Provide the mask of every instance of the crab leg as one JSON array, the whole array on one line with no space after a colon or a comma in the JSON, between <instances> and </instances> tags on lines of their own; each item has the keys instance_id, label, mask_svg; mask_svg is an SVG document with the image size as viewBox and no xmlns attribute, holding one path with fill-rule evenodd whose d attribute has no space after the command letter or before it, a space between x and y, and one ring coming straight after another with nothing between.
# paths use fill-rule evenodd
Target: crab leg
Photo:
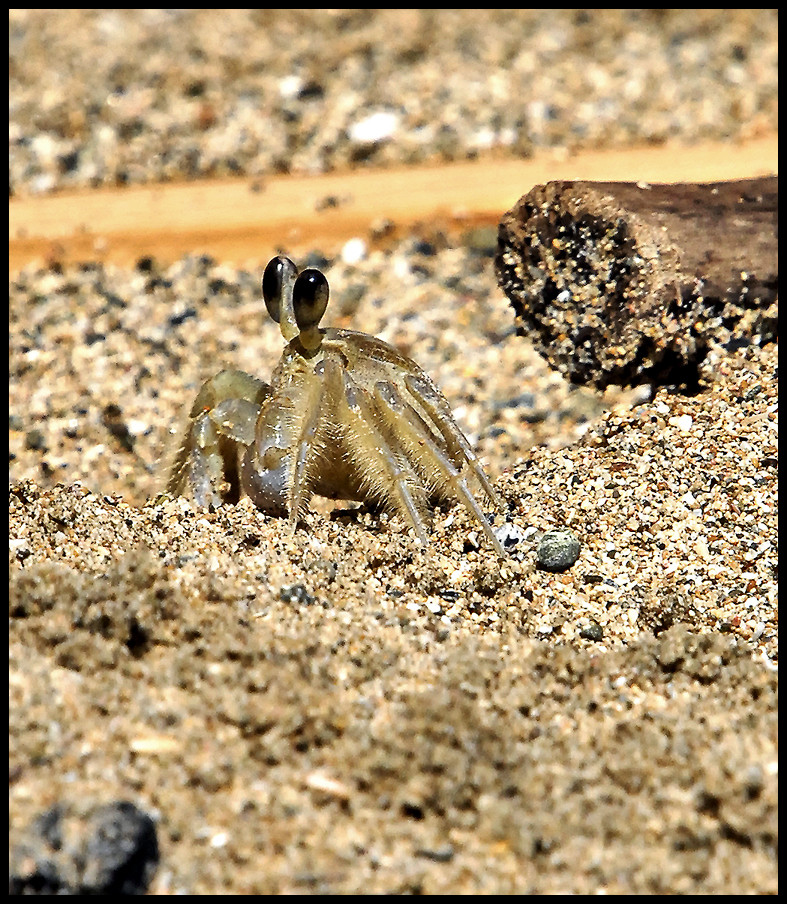
<instances>
[{"instance_id":1,"label":"crab leg","mask_svg":"<svg viewBox=\"0 0 787 904\"><path fill-rule=\"evenodd\" d=\"M197 505L203 507L220 503L220 497L215 488L220 485L223 472L223 464L219 449L219 437L215 427L207 415L203 414L192 426L178 453L166 490L174 495L181 493L184 487L190 485Z\"/></svg>"},{"instance_id":2,"label":"crab leg","mask_svg":"<svg viewBox=\"0 0 787 904\"><path fill-rule=\"evenodd\" d=\"M417 411L403 399L395 386L387 381L379 381L375 387L375 398L389 423L410 448L427 449L418 456L426 470L434 462L452 488L457 498L462 501L475 518L501 558L507 557L498 539L485 517L477 501L469 489L465 480L450 459L435 441ZM489 495L494 501L495 497L493 493Z\"/></svg>"},{"instance_id":3,"label":"crab leg","mask_svg":"<svg viewBox=\"0 0 787 904\"><path fill-rule=\"evenodd\" d=\"M311 476L310 465L322 445L322 438L318 430L324 391L322 383L318 381L310 382L302 404L305 412L300 431L291 480L289 508L289 521L293 528L311 496L310 487Z\"/></svg>"},{"instance_id":4,"label":"crab leg","mask_svg":"<svg viewBox=\"0 0 787 904\"><path fill-rule=\"evenodd\" d=\"M245 453L241 467L241 478L244 490L257 507L268 514L287 515L293 528L311 496L312 477L311 468L315 455L322 448L318 429L323 391L321 381L311 379L298 385L293 383L278 393L274 399L275 403L264 408L257 422L254 440Z\"/></svg>"},{"instance_id":5,"label":"crab leg","mask_svg":"<svg viewBox=\"0 0 787 904\"><path fill-rule=\"evenodd\" d=\"M230 497L236 502L238 461L253 437L255 424L263 401L270 394L268 384L242 371L236 370L222 370L203 384L189 412L190 423L171 465L166 490L176 496L190 489L198 506L216 505Z\"/></svg>"},{"instance_id":6,"label":"crab leg","mask_svg":"<svg viewBox=\"0 0 787 904\"><path fill-rule=\"evenodd\" d=\"M388 482L392 483L398 509L414 529L422 546L428 547L428 535L420 510L425 504L425 500L415 498L414 491L418 486L417 474L395 455L383 434L375 424L381 419L375 403L364 390L357 386L345 370L340 373L337 365L326 362L326 366L331 368L329 379L339 378L342 384L342 397L345 407L346 423L352 429L347 432L347 441L356 447L353 451L355 458L367 462L367 471L375 474L381 486Z\"/></svg>"},{"instance_id":7,"label":"crab leg","mask_svg":"<svg viewBox=\"0 0 787 904\"><path fill-rule=\"evenodd\" d=\"M499 509L503 508L501 501L480 465L476 456L464 435L454 420L449 405L435 387L428 380L407 374L405 381L408 388L430 414L434 424L443 436L451 452L464 458L489 499Z\"/></svg>"}]
</instances>

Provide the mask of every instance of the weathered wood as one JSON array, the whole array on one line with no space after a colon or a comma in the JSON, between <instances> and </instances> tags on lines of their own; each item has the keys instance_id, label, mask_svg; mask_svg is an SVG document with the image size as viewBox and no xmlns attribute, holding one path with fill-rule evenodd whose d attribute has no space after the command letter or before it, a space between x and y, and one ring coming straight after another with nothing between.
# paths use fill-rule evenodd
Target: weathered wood
<instances>
[{"instance_id":1,"label":"weathered wood","mask_svg":"<svg viewBox=\"0 0 787 904\"><path fill-rule=\"evenodd\" d=\"M574 382L602 387L610 384L691 383L711 344L718 343L729 348L776 339L778 314L778 250L777 231L778 176L732 182L655 184L624 182L550 182L532 189L501 219L496 266L499 283L514 307L518 332L531 338L549 362Z\"/></svg>"}]
</instances>

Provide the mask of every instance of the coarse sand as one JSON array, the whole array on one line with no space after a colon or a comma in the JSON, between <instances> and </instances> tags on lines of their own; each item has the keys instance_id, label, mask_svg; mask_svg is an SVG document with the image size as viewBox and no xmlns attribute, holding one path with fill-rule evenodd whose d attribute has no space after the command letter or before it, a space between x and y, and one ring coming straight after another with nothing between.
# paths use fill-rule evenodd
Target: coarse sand
<instances>
[{"instance_id":1,"label":"coarse sand","mask_svg":"<svg viewBox=\"0 0 787 904\"><path fill-rule=\"evenodd\" d=\"M74 824L90 832L98 809L127 800L154 821L159 863L142 884L151 894L777 894L777 461L778 345L714 348L703 365L697 394L670 387L596 392L567 385L513 329L513 314L493 275L494 235L484 229L449 237L425 227L418 234L341 253L317 247L299 263L323 267L333 291L326 322L380 335L416 360L440 385L505 503L492 522L510 555L499 561L462 506L436 512L426 551L398 517L319 500L295 532L243 501L209 511L161 494L164 460L202 381L227 365L269 378L283 343L260 302L259 274L196 255L162 266L152 254L129 269L96 263L28 269L10 276L9 342L10 560L10 865L13 890L97 888ZM775 125L775 11L302 11L24 10L11 12L11 184L20 195L77 185L282 169L293 171L473 155L482 144L603 147L676 134L686 139L741 137ZM581 544L576 564L555 573L537 565L538 543L553 529L568 530ZM527 86L524 121L499 92L506 70ZM274 128L268 141L250 111L261 97ZM95 39L105 50L92 58L79 49ZM254 61L254 38L265 48L266 67ZM178 51L169 69L164 33Z\"/></svg>"}]
</instances>

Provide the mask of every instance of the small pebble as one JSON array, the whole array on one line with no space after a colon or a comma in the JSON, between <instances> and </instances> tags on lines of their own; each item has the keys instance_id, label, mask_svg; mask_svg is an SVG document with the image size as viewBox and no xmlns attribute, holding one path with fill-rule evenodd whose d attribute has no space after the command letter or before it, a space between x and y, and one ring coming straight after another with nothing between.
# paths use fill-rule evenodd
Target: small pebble
<instances>
[{"instance_id":1,"label":"small pebble","mask_svg":"<svg viewBox=\"0 0 787 904\"><path fill-rule=\"evenodd\" d=\"M350 265L355 265L363 261L367 254L368 249L365 240L359 237L355 237L347 241L342 248L341 256L344 263Z\"/></svg>"},{"instance_id":2,"label":"small pebble","mask_svg":"<svg viewBox=\"0 0 787 904\"><path fill-rule=\"evenodd\" d=\"M687 432L691 429L693 422L692 415L684 414L682 415L674 416L669 418L668 421L670 425L675 427L682 432Z\"/></svg>"},{"instance_id":3,"label":"small pebble","mask_svg":"<svg viewBox=\"0 0 787 904\"><path fill-rule=\"evenodd\" d=\"M282 587L279 595L281 600L285 602L293 602L305 605L311 605L315 602L315 598L309 594L305 587L301 584L295 584L290 586Z\"/></svg>"},{"instance_id":4,"label":"small pebble","mask_svg":"<svg viewBox=\"0 0 787 904\"><path fill-rule=\"evenodd\" d=\"M509 550L513 548L526 539L526 535L517 525L510 522L507 522L500 527L494 529L494 533L504 549Z\"/></svg>"},{"instance_id":5,"label":"small pebble","mask_svg":"<svg viewBox=\"0 0 787 904\"><path fill-rule=\"evenodd\" d=\"M348 131L351 141L367 144L373 144L391 138L395 133L400 123L400 115L393 111L377 111L352 124Z\"/></svg>"},{"instance_id":6,"label":"small pebble","mask_svg":"<svg viewBox=\"0 0 787 904\"><path fill-rule=\"evenodd\" d=\"M593 621L590 624L580 629L579 636L583 639L598 642L603 639L603 629L597 622Z\"/></svg>"},{"instance_id":7,"label":"small pebble","mask_svg":"<svg viewBox=\"0 0 787 904\"><path fill-rule=\"evenodd\" d=\"M578 559L581 546L576 536L570 530L554 530L546 533L541 540L537 549L537 564L542 569L555 572L562 572L571 567Z\"/></svg>"},{"instance_id":8,"label":"small pebble","mask_svg":"<svg viewBox=\"0 0 787 904\"><path fill-rule=\"evenodd\" d=\"M39 451L45 451L47 447L45 436L41 430L34 428L26 433L25 438L25 446L27 449Z\"/></svg>"}]
</instances>

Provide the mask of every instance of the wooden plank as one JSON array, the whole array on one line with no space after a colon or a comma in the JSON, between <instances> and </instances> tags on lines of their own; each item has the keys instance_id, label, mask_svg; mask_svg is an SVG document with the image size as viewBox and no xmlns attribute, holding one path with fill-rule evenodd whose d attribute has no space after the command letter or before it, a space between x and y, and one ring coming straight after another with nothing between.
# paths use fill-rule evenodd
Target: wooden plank
<instances>
[{"instance_id":1,"label":"wooden plank","mask_svg":"<svg viewBox=\"0 0 787 904\"><path fill-rule=\"evenodd\" d=\"M366 170L310 176L277 176L73 191L42 197L12 198L9 203L9 270L11 274L28 264L52 261L106 261L127 265L148 254L166 263L189 252L206 253L233 265L257 265L281 249L291 253L313 246L331 253L352 236L364 236L384 221L397 233L424 223L449 229L496 222L533 185L556 179L674 181L709 181L760 176L778 172L778 135L772 134L741 144L711 142L691 147L660 146L585 153L562 159L551 152L531 159L494 158L432 166Z\"/></svg>"}]
</instances>

